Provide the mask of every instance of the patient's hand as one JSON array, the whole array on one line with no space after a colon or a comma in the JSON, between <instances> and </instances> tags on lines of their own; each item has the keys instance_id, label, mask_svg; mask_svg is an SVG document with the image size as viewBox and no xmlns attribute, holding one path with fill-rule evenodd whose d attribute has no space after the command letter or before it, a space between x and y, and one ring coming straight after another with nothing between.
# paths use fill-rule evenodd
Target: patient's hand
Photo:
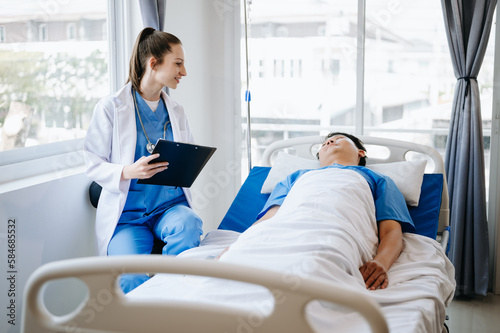
<instances>
[{"instance_id":1,"label":"patient's hand","mask_svg":"<svg viewBox=\"0 0 500 333\"><path fill-rule=\"evenodd\" d=\"M388 281L386 269L376 260L373 260L366 263L360 267L360 271L363 277L367 289L374 290L378 288L385 289L388 285L389 281Z\"/></svg>"},{"instance_id":2,"label":"patient's hand","mask_svg":"<svg viewBox=\"0 0 500 333\"><path fill-rule=\"evenodd\" d=\"M377 250L377 254L373 260L369 261L360 267L360 271L366 284L366 289L374 290L378 288L385 289L389 283L387 275L387 272L392 265L399 256L403 248L402 231L399 222L392 220L382 220L378 222L380 243Z\"/></svg>"}]
</instances>

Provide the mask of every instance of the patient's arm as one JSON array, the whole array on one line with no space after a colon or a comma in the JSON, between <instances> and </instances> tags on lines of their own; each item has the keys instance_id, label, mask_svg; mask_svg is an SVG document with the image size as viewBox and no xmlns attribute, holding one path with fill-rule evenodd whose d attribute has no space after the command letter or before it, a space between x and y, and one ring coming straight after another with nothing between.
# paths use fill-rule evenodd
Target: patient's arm
<instances>
[{"instance_id":1,"label":"patient's arm","mask_svg":"<svg viewBox=\"0 0 500 333\"><path fill-rule=\"evenodd\" d=\"M253 223L253 225L257 224L265 220L269 219L274 216L280 207L280 205L275 205L268 209L268 210L260 219Z\"/></svg>"},{"instance_id":2,"label":"patient's arm","mask_svg":"<svg viewBox=\"0 0 500 333\"><path fill-rule=\"evenodd\" d=\"M399 256L402 250L403 246L401 225L397 221L391 220L383 220L378 222L379 236L379 244L377 253L374 259L364 264L360 269L367 288L373 290L378 288L385 289L388 285L387 272L392 265Z\"/></svg>"}]
</instances>

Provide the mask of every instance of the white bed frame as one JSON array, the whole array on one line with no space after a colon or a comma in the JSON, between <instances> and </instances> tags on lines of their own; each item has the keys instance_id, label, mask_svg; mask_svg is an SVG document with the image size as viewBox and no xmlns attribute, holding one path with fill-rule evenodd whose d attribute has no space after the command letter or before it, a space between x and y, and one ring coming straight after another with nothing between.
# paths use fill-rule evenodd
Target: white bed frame
<instances>
[{"instance_id":1,"label":"white bed frame","mask_svg":"<svg viewBox=\"0 0 500 333\"><path fill-rule=\"evenodd\" d=\"M86 258L49 263L43 266L32 275L27 283L24 302L22 332L46 333L53 332L173 332L177 333L210 332L237 332L238 318L245 320L253 314L225 307L204 306L200 304L159 301L150 302L129 300L117 287L116 280L122 272L140 273L149 272L198 275L236 280L261 285L267 288L285 302L279 302L275 296L275 307L271 316L263 318L259 325L252 327L254 332L313 332L304 317L306 305L313 300L325 300L357 310L368 322L374 333L388 333L387 324L378 305L366 295L353 290L347 290L321 280L301 280L291 286L283 281L283 274L253 268L210 260L179 259L172 256L142 256L138 261L136 256L125 256ZM43 302L42 295L42 286L50 280L77 277L83 281L89 289L88 299L79 308L63 317L56 317L49 312Z\"/></svg>"},{"instance_id":2,"label":"white bed frame","mask_svg":"<svg viewBox=\"0 0 500 333\"><path fill-rule=\"evenodd\" d=\"M283 279L281 274L273 272L210 260L183 259L165 256L115 256L84 258L55 262L44 265L33 273L26 284L23 305L21 332L47 333L52 332L203 332L237 332L238 318L248 318L251 313L225 307L204 306L200 304L160 301L139 301L128 298L122 293L117 284L118 277L123 273L168 273L207 276L241 281L261 285L269 289L274 296L286 297L286 302L275 302L273 313L251 328L253 332L273 333L278 332L313 332L305 317L305 306L313 300L324 300L351 308L359 312L367 321L373 332L382 333L388 332L388 326L379 306L365 294L352 290L347 290L321 280L302 280L292 288ZM88 289L88 296L75 310L63 316L54 316L47 308L43 300L43 290L49 281L66 278L77 278L84 282ZM366 145L382 145L391 149L391 153L388 159L382 160L369 159L370 163L388 162L405 160L406 151L415 151L428 155L434 162L436 172L443 173L443 165L441 157L433 148L401 141L376 138L360 137ZM323 138L314 136L277 142L269 146L264 155L265 164L270 165L273 154L277 151L293 147L299 156L312 158L315 154L314 146L322 142ZM445 185L443 193L439 231L443 234L442 238L447 242L446 227L448 223L448 195Z\"/></svg>"}]
</instances>

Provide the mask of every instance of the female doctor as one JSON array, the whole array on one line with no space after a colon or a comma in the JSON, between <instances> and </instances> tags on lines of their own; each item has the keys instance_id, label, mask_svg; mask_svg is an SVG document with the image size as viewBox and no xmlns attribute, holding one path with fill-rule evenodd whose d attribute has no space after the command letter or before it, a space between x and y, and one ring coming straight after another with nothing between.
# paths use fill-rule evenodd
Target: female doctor
<instances>
[{"instance_id":1,"label":"female doctor","mask_svg":"<svg viewBox=\"0 0 500 333\"><path fill-rule=\"evenodd\" d=\"M163 90L165 86L172 89L176 88L182 77L186 75L184 51L180 40L171 34L146 27L137 38L130 61L128 82L121 90L102 99L96 106L84 143L84 148L88 176L103 186L96 214L96 232L99 255L151 254L155 238L165 243L161 253L168 255L175 255L199 244L202 231L202 221L191 208L191 196L188 188L138 184L136 180L147 178L168 168L168 162L147 164L159 154L150 155L158 138L193 143L193 138L183 108L169 97ZM144 274L123 274L120 281L121 288L126 293L147 280L148 276Z\"/></svg>"}]
</instances>

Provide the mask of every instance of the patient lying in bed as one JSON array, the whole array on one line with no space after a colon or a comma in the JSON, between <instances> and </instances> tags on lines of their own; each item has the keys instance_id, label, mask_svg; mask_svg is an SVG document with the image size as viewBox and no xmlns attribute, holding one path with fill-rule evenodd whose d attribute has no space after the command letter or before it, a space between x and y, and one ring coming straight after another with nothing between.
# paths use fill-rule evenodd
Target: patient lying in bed
<instances>
[{"instance_id":1,"label":"patient lying in bed","mask_svg":"<svg viewBox=\"0 0 500 333\"><path fill-rule=\"evenodd\" d=\"M318 222L324 243L320 247L336 247L341 250L339 255L346 254L341 260L331 260L347 269L347 274L361 277L368 289L386 288L389 283L387 272L402 251L403 245L401 224L405 223L414 227L403 196L391 179L364 167L366 163L366 150L359 139L346 133L329 133L318 154L321 168L314 170L301 170L290 175L276 186L254 225L242 235L223 257L241 256L237 249L245 248L246 239L254 248L258 247L256 241L265 249L277 241L273 236L269 237L268 230L274 228L286 228L291 224L296 232L290 240L290 246L297 242L295 237L306 238L313 235L312 242L319 242L318 236L314 231ZM322 228L325 221L332 224L331 234ZM351 238L340 236L339 231L347 232ZM356 264L359 272L351 266ZM266 220L265 226L260 224Z\"/></svg>"},{"instance_id":2,"label":"patient lying in bed","mask_svg":"<svg viewBox=\"0 0 500 333\"><path fill-rule=\"evenodd\" d=\"M304 279L321 279L346 289L354 289L367 294L381 305L392 332L440 332L446 315L445 306L451 300L454 289L454 270L439 244L431 238L401 231L401 224L413 225L403 197L392 181L363 167L365 152L361 143L357 144L344 134L327 138L319 153L322 169L296 172L277 185L255 224L242 233L228 230L213 230L206 235L199 247L180 253L179 258L212 259L218 256L221 262L274 271L281 274L284 285L292 290ZM179 302L192 301L198 304L223 305L232 309L243 309L254 315L268 315L272 309L273 296L269 290L254 285L215 278L159 274L126 296L138 299L166 299ZM369 330L365 322L354 314L347 314L317 302L306 309L316 332L364 332Z\"/></svg>"}]
</instances>

